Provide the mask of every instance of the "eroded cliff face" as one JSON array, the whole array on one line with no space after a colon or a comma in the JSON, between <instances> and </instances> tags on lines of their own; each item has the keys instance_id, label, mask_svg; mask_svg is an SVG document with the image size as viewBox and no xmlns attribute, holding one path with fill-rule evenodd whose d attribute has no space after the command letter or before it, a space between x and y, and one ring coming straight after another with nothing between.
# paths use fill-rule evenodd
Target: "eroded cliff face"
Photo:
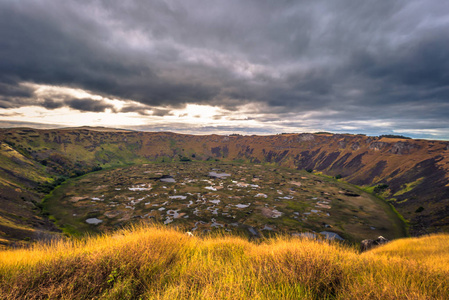
<instances>
[{"instance_id":1,"label":"eroded cliff face","mask_svg":"<svg viewBox=\"0 0 449 300\"><path fill-rule=\"evenodd\" d=\"M166 132L155 133L115 130L103 131L92 129L42 130L26 129L1 129L0 134L0 141L23 153L34 163L44 164L50 174L64 174L72 172L87 172L97 167L139 162L145 160L176 160L183 159L205 160L209 159L230 160L242 160L251 163L270 163L298 169L316 170L330 176L337 176L350 183L366 187L376 187L375 191L390 201L405 218L410 221L410 234L420 234L437 231L449 231L449 142L390 138L370 137L362 135L327 134L286 134L270 136L230 136L208 135L204 136L184 135Z\"/></svg>"}]
</instances>

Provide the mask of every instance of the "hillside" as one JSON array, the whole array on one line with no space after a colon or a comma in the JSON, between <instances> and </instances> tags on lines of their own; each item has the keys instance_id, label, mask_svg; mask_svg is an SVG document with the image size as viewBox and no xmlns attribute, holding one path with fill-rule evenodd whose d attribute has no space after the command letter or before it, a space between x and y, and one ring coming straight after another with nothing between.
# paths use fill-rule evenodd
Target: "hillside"
<instances>
[{"instance_id":1,"label":"hillside","mask_svg":"<svg viewBox=\"0 0 449 300\"><path fill-rule=\"evenodd\" d=\"M334 243L284 236L255 243L239 237L222 235L198 237L188 237L185 233L166 228L144 226L83 240L71 240L55 242L50 245L36 245L31 249L0 251L0 298L5 299L174 299L426 299L445 299L449 293L449 257L447 251L449 244L449 236L443 234L418 238L400 239L362 254L357 250Z\"/></svg>"},{"instance_id":2,"label":"hillside","mask_svg":"<svg viewBox=\"0 0 449 300\"><path fill-rule=\"evenodd\" d=\"M276 165L339 177L343 181L358 185L389 200L410 224L410 234L416 235L432 232L449 231L449 142L338 134L286 134L271 136L243 136L237 135L225 136L211 135L205 136L183 135L166 132L157 133L88 128L73 128L50 130L40 130L24 128L0 129L0 154L1 190L0 231L6 234L19 236L34 228L52 229L44 217L39 216L39 200L65 177L74 177L103 168L156 161L203 160L237 161L258 164Z\"/></svg>"}]
</instances>

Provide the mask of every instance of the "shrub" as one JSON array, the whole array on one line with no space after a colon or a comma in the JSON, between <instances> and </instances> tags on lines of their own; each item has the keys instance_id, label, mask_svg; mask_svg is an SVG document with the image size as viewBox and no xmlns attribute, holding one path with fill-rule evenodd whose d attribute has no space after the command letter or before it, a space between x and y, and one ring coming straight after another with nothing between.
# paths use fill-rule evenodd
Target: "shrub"
<instances>
[{"instance_id":1,"label":"shrub","mask_svg":"<svg viewBox=\"0 0 449 300\"><path fill-rule=\"evenodd\" d=\"M389 185L385 184L381 183L383 184L380 184L375 187L374 186L373 192L377 194L377 193L381 193L389 187Z\"/></svg>"},{"instance_id":2,"label":"shrub","mask_svg":"<svg viewBox=\"0 0 449 300\"><path fill-rule=\"evenodd\" d=\"M424 209L425 208L421 206L417 208L415 212L418 213L422 212Z\"/></svg>"}]
</instances>

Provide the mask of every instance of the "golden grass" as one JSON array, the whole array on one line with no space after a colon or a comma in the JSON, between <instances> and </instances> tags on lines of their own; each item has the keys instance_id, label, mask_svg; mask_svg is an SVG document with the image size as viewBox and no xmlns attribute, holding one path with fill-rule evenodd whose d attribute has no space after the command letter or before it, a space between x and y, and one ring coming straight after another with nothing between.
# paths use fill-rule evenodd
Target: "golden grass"
<instances>
[{"instance_id":1,"label":"golden grass","mask_svg":"<svg viewBox=\"0 0 449 300\"><path fill-rule=\"evenodd\" d=\"M438 235L431 235L418 238L401 239L372 250L364 255L371 255L387 257L395 257L409 262L410 263L418 263L426 265L426 267L449 272L449 235Z\"/></svg>"},{"instance_id":2,"label":"golden grass","mask_svg":"<svg viewBox=\"0 0 449 300\"><path fill-rule=\"evenodd\" d=\"M50 245L36 245L31 249L0 251L0 299L240 299L445 299L449 293L449 235L438 235L416 239L402 239L363 254L352 248L328 242L286 237L280 237L256 243L234 236L224 236L188 237L185 233L172 229L143 225L111 234L79 240L58 241Z\"/></svg>"}]
</instances>

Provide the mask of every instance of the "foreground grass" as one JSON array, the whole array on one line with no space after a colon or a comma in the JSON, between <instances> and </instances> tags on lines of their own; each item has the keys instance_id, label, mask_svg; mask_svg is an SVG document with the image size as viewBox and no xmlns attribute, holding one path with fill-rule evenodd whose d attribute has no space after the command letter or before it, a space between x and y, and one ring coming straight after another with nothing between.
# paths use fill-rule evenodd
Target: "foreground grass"
<instances>
[{"instance_id":1,"label":"foreground grass","mask_svg":"<svg viewBox=\"0 0 449 300\"><path fill-rule=\"evenodd\" d=\"M243 238L232 236L188 237L185 233L171 229L143 225L113 234L90 238L80 241L60 241L48 246L38 245L32 249L0 251L0 299L7 299L182 299L410 299L445 299L449 293L449 235L438 235L416 239L398 240L369 252L360 254L354 249L328 242L284 237L267 240L259 243L249 242Z\"/></svg>"}]
</instances>

